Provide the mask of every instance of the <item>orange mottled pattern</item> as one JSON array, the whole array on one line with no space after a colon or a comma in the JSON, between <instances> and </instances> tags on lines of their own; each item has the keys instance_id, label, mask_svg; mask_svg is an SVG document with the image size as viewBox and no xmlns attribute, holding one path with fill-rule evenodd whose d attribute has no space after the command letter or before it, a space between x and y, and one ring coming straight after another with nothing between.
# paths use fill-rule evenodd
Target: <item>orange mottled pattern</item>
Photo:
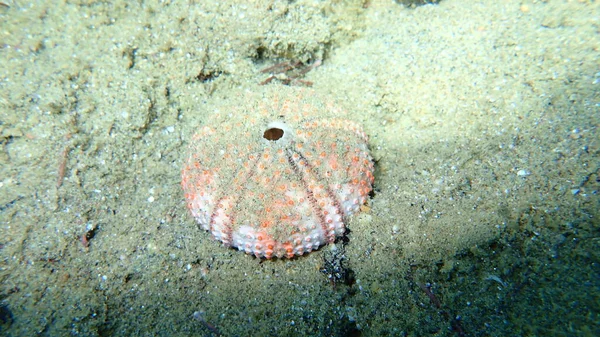
<instances>
[{"instance_id":1,"label":"orange mottled pattern","mask_svg":"<svg viewBox=\"0 0 600 337\"><path fill-rule=\"evenodd\" d=\"M366 201L372 188L374 167L368 148L366 135L357 123L344 119L345 111L308 90L279 87L267 87L260 92L246 95L238 104L214 111L206 122L192 138L182 172L182 185L188 208L199 225L224 244L263 258L289 258L307 253L333 241L344 234L348 217L359 210Z\"/></svg>"}]
</instances>

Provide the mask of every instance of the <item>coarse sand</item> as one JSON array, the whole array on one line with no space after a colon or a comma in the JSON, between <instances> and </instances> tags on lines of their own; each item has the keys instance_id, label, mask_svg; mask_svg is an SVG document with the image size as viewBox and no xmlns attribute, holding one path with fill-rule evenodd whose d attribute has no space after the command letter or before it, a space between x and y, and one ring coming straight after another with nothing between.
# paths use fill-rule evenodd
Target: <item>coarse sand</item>
<instances>
[{"instance_id":1,"label":"coarse sand","mask_svg":"<svg viewBox=\"0 0 600 337\"><path fill-rule=\"evenodd\" d=\"M0 302L0 335L11 336L518 336L600 336L600 22L600 2L592 0L288 1L15 1L0 1ZM262 260L225 247L198 228L185 206L180 175L188 142L210 114L224 107L245 103L245 92L262 90L262 86L308 86L347 111L348 118L363 125L375 163L375 187L362 211L350 219L345 237L310 254L292 259Z\"/></svg>"}]
</instances>

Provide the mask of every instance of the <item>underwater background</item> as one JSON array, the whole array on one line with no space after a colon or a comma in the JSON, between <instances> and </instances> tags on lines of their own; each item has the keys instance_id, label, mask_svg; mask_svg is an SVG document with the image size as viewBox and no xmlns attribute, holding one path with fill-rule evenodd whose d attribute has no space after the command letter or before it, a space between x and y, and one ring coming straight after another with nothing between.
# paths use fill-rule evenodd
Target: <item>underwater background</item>
<instances>
[{"instance_id":1,"label":"underwater background","mask_svg":"<svg viewBox=\"0 0 600 337\"><path fill-rule=\"evenodd\" d=\"M315 1L2 1L0 10L0 336L600 336L600 112L600 2L591 0ZM328 97L364 128L375 163L375 187L362 211L350 218L345 237L314 252L291 259L262 260L224 246L198 227L186 208L181 187L181 171L190 139L213 112L246 103L243 93L265 86L299 86Z\"/></svg>"}]
</instances>

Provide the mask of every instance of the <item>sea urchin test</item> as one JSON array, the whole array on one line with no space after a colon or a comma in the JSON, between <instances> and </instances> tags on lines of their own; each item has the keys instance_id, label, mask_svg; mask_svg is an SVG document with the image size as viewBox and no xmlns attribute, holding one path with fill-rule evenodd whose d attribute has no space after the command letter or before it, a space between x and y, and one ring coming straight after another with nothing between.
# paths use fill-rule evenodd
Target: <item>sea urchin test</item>
<instances>
[{"instance_id":1,"label":"sea urchin test","mask_svg":"<svg viewBox=\"0 0 600 337\"><path fill-rule=\"evenodd\" d=\"M366 135L357 123L344 119L345 112L332 102L327 102L311 91L277 86L266 86L260 92L248 96L242 103L213 113L192 139L182 172L182 185L189 210L201 227L211 232L215 239L250 254L269 259L273 257L291 257L310 252L344 234L348 217L358 211L372 189L374 165L368 150Z\"/></svg>"}]
</instances>

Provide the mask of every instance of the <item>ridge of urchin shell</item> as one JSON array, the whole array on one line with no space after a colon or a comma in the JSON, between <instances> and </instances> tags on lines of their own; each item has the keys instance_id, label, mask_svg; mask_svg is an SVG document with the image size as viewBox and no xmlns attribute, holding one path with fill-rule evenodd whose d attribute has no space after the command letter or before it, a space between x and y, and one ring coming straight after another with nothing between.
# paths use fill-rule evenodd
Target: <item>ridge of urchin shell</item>
<instances>
[{"instance_id":1,"label":"ridge of urchin shell","mask_svg":"<svg viewBox=\"0 0 600 337\"><path fill-rule=\"evenodd\" d=\"M288 258L310 252L344 234L348 216L358 211L372 189L374 165L368 150L368 138L357 123L340 118L345 112L332 103L322 102L313 91L276 87L264 90L262 94L226 111L216 111L192 138L182 172L182 185L189 210L201 227L211 232L215 239L250 254L269 259L275 256Z\"/></svg>"}]
</instances>

